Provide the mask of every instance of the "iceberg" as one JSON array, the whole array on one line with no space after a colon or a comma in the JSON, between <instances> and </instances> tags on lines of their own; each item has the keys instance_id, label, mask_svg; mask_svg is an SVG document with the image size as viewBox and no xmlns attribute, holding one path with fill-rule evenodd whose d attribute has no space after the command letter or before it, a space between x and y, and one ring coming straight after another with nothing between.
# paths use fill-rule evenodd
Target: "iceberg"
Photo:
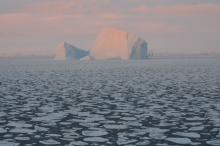
<instances>
[{"instance_id":1,"label":"iceberg","mask_svg":"<svg viewBox=\"0 0 220 146\"><path fill-rule=\"evenodd\" d=\"M68 59L75 60L79 60L84 57L88 55L89 53L89 51L83 50L79 48L69 44L65 42L60 42L57 47L56 51L55 60L64 60Z\"/></svg>"},{"instance_id":2,"label":"iceberg","mask_svg":"<svg viewBox=\"0 0 220 146\"><path fill-rule=\"evenodd\" d=\"M118 30L111 28L102 28L102 29L96 40L94 45L90 52L90 55L94 57L96 59L105 59L120 58L124 60L133 59L147 59L148 57L148 50L147 52L148 45L144 40L130 33Z\"/></svg>"}]
</instances>

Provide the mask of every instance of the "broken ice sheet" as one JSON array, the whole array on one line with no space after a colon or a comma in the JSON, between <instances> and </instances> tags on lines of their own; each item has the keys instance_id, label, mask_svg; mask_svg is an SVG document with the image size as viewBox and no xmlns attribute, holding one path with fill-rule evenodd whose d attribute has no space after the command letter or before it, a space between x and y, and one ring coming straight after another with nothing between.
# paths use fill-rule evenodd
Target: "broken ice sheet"
<instances>
[{"instance_id":1,"label":"broken ice sheet","mask_svg":"<svg viewBox=\"0 0 220 146\"><path fill-rule=\"evenodd\" d=\"M18 143L32 143L29 141L36 140L38 145L44 145L38 142L51 137L62 145L66 145L73 142L72 145L87 143L89 146L98 142L83 141L84 138L100 137L109 140L99 144L106 145L116 145L117 140L121 139L125 140L138 140L127 145L182 145L163 139L165 135L169 138L187 138L194 142L189 145L208 145L207 143L218 145L220 118L219 94L220 70L219 58L210 58L205 59L198 59L193 58L181 59L154 59L139 61L140 60L108 62L110 61L78 62L73 61L55 62L49 59L30 60L16 59L8 61L1 58L0 65L0 96L0 125L1 141L9 140L12 144L14 139ZM84 136L82 131L100 131L107 132L107 135L101 134L97 136L93 133Z\"/></svg>"}]
</instances>

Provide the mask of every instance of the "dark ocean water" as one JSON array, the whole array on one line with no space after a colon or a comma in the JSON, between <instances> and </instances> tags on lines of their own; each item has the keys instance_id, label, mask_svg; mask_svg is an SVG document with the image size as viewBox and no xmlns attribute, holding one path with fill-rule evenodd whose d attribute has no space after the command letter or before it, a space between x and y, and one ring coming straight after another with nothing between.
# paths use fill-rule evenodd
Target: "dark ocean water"
<instances>
[{"instance_id":1,"label":"dark ocean water","mask_svg":"<svg viewBox=\"0 0 220 146\"><path fill-rule=\"evenodd\" d=\"M197 58L158 58L136 61L124 61L116 60L106 61L102 60L98 61L55 61L51 59L39 58L0 58L0 146L33 145L66 145L70 146L77 145L154 145L162 146L171 145L220 145L220 58L215 57Z\"/></svg>"}]
</instances>

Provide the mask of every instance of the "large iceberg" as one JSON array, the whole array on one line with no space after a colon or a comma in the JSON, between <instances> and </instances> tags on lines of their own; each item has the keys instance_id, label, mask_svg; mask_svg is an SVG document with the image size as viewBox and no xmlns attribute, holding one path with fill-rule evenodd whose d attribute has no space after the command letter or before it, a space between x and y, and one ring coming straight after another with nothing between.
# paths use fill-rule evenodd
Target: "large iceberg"
<instances>
[{"instance_id":1,"label":"large iceberg","mask_svg":"<svg viewBox=\"0 0 220 146\"><path fill-rule=\"evenodd\" d=\"M89 51L83 50L79 48L69 44L65 42L60 42L57 47L56 51L55 60L67 60L65 59L79 60L84 57L88 55L89 53Z\"/></svg>"},{"instance_id":2,"label":"large iceberg","mask_svg":"<svg viewBox=\"0 0 220 146\"><path fill-rule=\"evenodd\" d=\"M129 59L145 59L148 57L147 48L148 45L147 44L144 40L131 34L127 32L122 31L113 29L111 28L103 28L101 32L98 36L96 41L93 47L90 52L90 55L94 57L96 59L110 59L114 58Z\"/></svg>"}]
</instances>

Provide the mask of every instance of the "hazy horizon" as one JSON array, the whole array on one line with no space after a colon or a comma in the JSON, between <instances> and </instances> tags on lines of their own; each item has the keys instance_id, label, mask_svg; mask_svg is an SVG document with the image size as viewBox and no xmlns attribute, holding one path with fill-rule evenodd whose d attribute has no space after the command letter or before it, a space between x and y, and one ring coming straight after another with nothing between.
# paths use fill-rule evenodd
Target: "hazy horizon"
<instances>
[{"instance_id":1,"label":"hazy horizon","mask_svg":"<svg viewBox=\"0 0 220 146\"><path fill-rule=\"evenodd\" d=\"M14 2L4 0L0 0L1 4L0 9L0 30L1 34L0 45L0 55L5 54L35 54L39 55L48 54L54 54L58 43L62 41L67 42L87 51L91 49L102 27L108 27L117 29L131 33L145 40L148 44L149 49L157 53L161 52L180 53L193 53L216 52L220 53L220 24L220 1L216 0L185 0L184 2L180 0L168 0L162 2L158 0L151 0L147 1L143 0L123 0L119 1L115 0L66 0L62 1L58 0L31 0L21 0Z\"/></svg>"}]
</instances>

